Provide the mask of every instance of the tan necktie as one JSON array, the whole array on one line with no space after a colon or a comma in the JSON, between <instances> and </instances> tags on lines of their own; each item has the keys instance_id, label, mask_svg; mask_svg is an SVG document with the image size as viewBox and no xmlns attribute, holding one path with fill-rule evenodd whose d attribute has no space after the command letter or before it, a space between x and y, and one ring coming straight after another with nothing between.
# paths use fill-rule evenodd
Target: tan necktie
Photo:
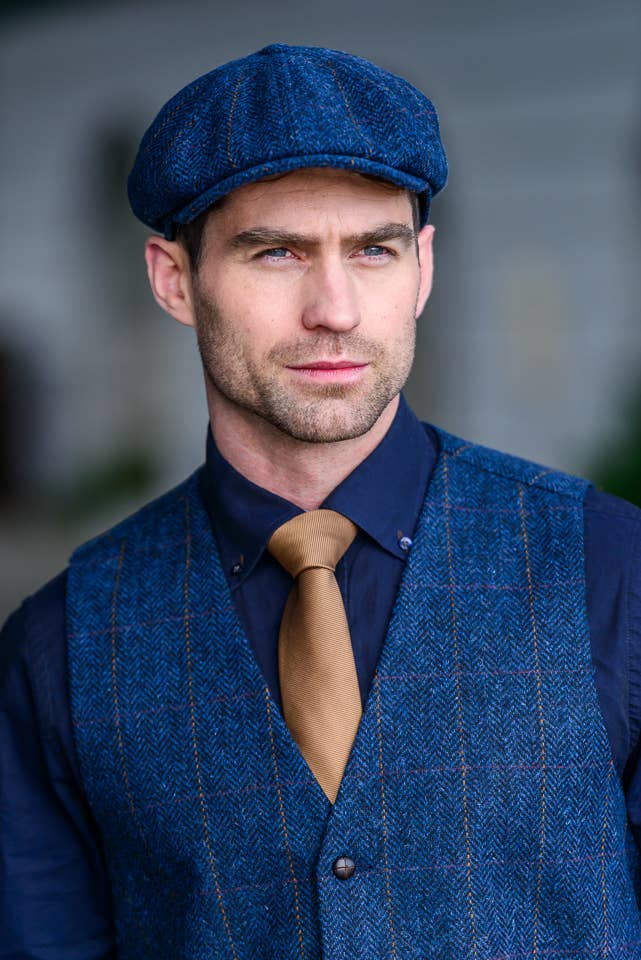
<instances>
[{"instance_id":1,"label":"tan necktie","mask_svg":"<svg viewBox=\"0 0 641 960\"><path fill-rule=\"evenodd\" d=\"M358 529L349 519L331 510L321 509L300 514L277 529L269 541L268 550L295 579L285 607L279 633L279 675L284 718L294 739L323 790L331 802L335 800L362 714L361 702L347 618L334 571L337 564L355 537Z\"/></svg>"}]
</instances>

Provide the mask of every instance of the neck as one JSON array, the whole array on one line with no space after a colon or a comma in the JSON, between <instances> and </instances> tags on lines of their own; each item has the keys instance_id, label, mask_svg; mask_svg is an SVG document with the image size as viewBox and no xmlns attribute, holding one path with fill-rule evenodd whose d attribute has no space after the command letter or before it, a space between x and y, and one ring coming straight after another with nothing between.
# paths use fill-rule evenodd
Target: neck
<instances>
[{"instance_id":1,"label":"neck","mask_svg":"<svg viewBox=\"0 0 641 960\"><path fill-rule=\"evenodd\" d=\"M398 409L399 397L393 398L367 433L354 439L325 443L313 443L295 440L259 417L233 405L218 393L214 395L208 389L208 404L212 433L218 449L222 455L238 472L257 485L295 504L304 510L316 509L327 497L375 448L386 434Z\"/></svg>"}]
</instances>

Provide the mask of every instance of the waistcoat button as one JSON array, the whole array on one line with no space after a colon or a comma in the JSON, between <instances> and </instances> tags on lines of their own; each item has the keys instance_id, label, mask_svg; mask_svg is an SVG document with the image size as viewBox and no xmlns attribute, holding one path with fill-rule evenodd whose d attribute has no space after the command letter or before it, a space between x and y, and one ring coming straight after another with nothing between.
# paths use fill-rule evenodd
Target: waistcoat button
<instances>
[{"instance_id":1,"label":"waistcoat button","mask_svg":"<svg viewBox=\"0 0 641 960\"><path fill-rule=\"evenodd\" d=\"M341 880L349 879L355 873L355 864L353 860L346 856L341 856L334 861L332 868L334 875Z\"/></svg>"}]
</instances>

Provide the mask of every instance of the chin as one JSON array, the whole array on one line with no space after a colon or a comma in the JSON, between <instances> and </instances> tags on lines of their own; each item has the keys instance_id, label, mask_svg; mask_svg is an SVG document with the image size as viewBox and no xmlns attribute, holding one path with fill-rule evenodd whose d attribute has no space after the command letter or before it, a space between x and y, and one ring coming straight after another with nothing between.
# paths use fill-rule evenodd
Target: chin
<instances>
[{"instance_id":1,"label":"chin","mask_svg":"<svg viewBox=\"0 0 641 960\"><path fill-rule=\"evenodd\" d=\"M336 404L320 400L313 404L300 406L295 410L289 409L285 415L280 412L270 411L268 415L262 414L264 418L280 431L293 439L308 443L333 443L356 439L369 433L378 421L391 400L381 403L365 405L360 404L354 409L336 409Z\"/></svg>"}]
</instances>

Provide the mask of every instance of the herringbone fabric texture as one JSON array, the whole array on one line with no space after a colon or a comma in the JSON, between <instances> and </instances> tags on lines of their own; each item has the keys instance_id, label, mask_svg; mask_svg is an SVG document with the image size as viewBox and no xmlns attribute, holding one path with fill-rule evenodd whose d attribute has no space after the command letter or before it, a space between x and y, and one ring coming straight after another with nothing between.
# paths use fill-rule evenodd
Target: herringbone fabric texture
<instances>
[{"instance_id":1,"label":"herringbone fabric texture","mask_svg":"<svg viewBox=\"0 0 641 960\"><path fill-rule=\"evenodd\" d=\"M334 511L319 509L298 515L277 529L267 545L270 552L294 579L281 621L278 650L280 690L285 721L309 766L330 802L334 803L362 714L360 694L346 613L334 572L337 564L356 536L357 528L349 519Z\"/></svg>"},{"instance_id":2,"label":"herringbone fabric texture","mask_svg":"<svg viewBox=\"0 0 641 960\"><path fill-rule=\"evenodd\" d=\"M308 769L269 693L239 624L195 477L74 555L68 577L68 639L72 716L83 782L101 834L112 885L120 960L302 960L555 960L559 958L641 959L641 935L634 889L639 867L626 824L624 797L612 761L596 697L585 605L582 482L439 434L443 449L429 487L375 676L336 802L332 807ZM356 873L346 882L333 877L332 862L344 853L355 859Z\"/></svg>"},{"instance_id":3,"label":"herringbone fabric texture","mask_svg":"<svg viewBox=\"0 0 641 960\"><path fill-rule=\"evenodd\" d=\"M163 107L143 137L128 183L129 202L135 215L149 226L173 238L175 225L187 223L232 190L267 177L309 167L335 167L379 177L421 196L423 221L427 220L431 198L445 185L448 170L435 107L423 93L403 79L367 61L344 52L322 48L272 44L255 53L223 65L197 79L174 95Z\"/></svg>"}]
</instances>

